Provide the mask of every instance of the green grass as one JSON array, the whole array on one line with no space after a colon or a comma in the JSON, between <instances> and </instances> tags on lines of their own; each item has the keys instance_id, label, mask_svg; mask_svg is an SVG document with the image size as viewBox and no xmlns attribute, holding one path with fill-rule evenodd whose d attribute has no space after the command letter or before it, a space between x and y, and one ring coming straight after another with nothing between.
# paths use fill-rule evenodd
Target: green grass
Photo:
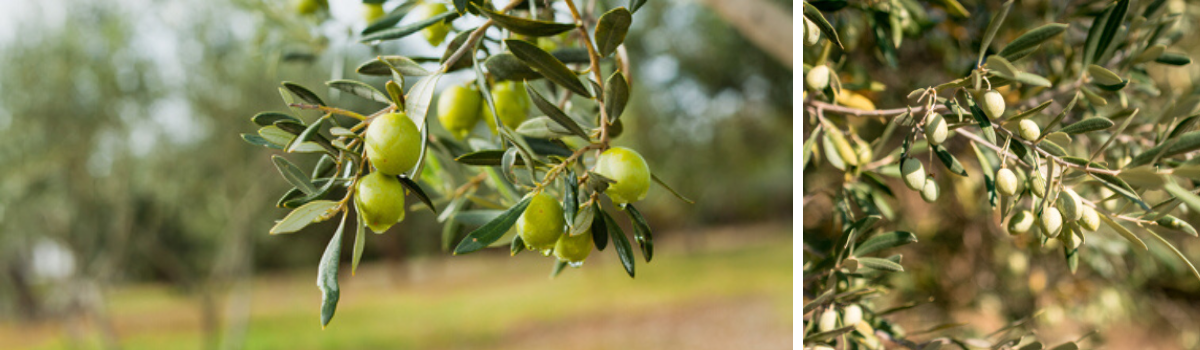
<instances>
[{"instance_id":1,"label":"green grass","mask_svg":"<svg viewBox=\"0 0 1200 350\"><path fill-rule=\"evenodd\" d=\"M595 327L601 331L630 320L655 320L664 313L688 315L689 310L709 310L711 305L736 309L755 301L771 305L765 312L754 311L751 318L760 318L776 334L790 339L792 314L791 245L786 235L776 234L767 239L731 247L718 243L690 253L666 247L681 246L682 242L660 242L660 252L649 265L639 258L636 279L629 279L610 248L593 255L581 269L568 269L554 281L548 278L552 260L527 252L511 258L500 254L479 254L417 261L415 267L373 264L360 267L357 277L343 269L340 305L335 317L327 329L320 328L318 310L320 297L315 284L315 271L306 270L256 278L253 283L249 325L244 343L248 349L359 349L400 348L435 349L491 349L510 342L516 337L538 337L532 330L606 320ZM131 349L200 349L203 344L197 303L162 286L136 286L113 291L108 305L123 347ZM60 329L31 348L42 349L69 348L73 345ZM100 345L94 331L89 331L82 348ZM0 325L0 337L15 334L10 325ZM720 324L695 324L701 329L725 327ZM621 329L616 336L642 331ZM639 337L657 337L649 329ZM221 302L222 313L227 307L226 299ZM668 319L661 322L688 322Z\"/></svg>"}]
</instances>

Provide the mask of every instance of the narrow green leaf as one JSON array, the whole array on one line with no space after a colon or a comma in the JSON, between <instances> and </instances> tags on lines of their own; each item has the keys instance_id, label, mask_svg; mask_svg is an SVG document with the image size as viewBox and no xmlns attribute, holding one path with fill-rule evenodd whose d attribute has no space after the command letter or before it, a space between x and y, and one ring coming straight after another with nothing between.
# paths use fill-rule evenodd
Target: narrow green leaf
<instances>
[{"instance_id":1,"label":"narrow green leaf","mask_svg":"<svg viewBox=\"0 0 1200 350\"><path fill-rule=\"evenodd\" d=\"M946 167L949 170L953 173L964 177L968 176L962 164L942 145L932 145L933 148L937 156Z\"/></svg>"},{"instance_id":2,"label":"narrow green leaf","mask_svg":"<svg viewBox=\"0 0 1200 350\"><path fill-rule=\"evenodd\" d=\"M1010 10L1013 4L1013 0L1008 0L1002 4L1000 10L994 14L990 21L982 41L979 56L981 59L986 55L987 50Z\"/></svg>"},{"instance_id":3,"label":"narrow green leaf","mask_svg":"<svg viewBox=\"0 0 1200 350\"><path fill-rule=\"evenodd\" d=\"M390 104L392 101L388 96L371 86L365 83L353 80L336 80L325 83L329 86L342 91L373 101L386 104Z\"/></svg>"},{"instance_id":4,"label":"narrow green leaf","mask_svg":"<svg viewBox=\"0 0 1200 350\"><path fill-rule=\"evenodd\" d=\"M655 174L651 172L651 177L653 181L661 186L666 189L676 197L685 202L691 204L695 204L694 201L684 196L679 193L674 189L668 185L660 178Z\"/></svg>"},{"instance_id":5,"label":"narrow green leaf","mask_svg":"<svg viewBox=\"0 0 1200 350\"><path fill-rule=\"evenodd\" d=\"M404 109L406 105L404 96L403 91L399 84L394 80L388 80L385 84L385 88L390 98L395 105L400 109Z\"/></svg>"},{"instance_id":6,"label":"narrow green leaf","mask_svg":"<svg viewBox=\"0 0 1200 350\"><path fill-rule=\"evenodd\" d=\"M452 17L458 18L459 14L453 11L447 11L447 12L439 14L423 20L403 26L394 28L380 30L369 34L363 35L361 42L381 41L394 40L399 39L420 31L425 28L441 22Z\"/></svg>"},{"instance_id":7,"label":"narrow green leaf","mask_svg":"<svg viewBox=\"0 0 1200 350\"><path fill-rule=\"evenodd\" d=\"M858 257L857 259L862 266L871 268L882 271L899 272L903 272L904 270L900 264L886 259L870 257Z\"/></svg>"},{"instance_id":8,"label":"narrow green leaf","mask_svg":"<svg viewBox=\"0 0 1200 350\"><path fill-rule=\"evenodd\" d=\"M525 250L525 245L522 238L517 234L510 242L510 256L514 256Z\"/></svg>"},{"instance_id":9,"label":"narrow green leaf","mask_svg":"<svg viewBox=\"0 0 1200 350\"><path fill-rule=\"evenodd\" d=\"M627 238L621 229L607 212L601 211L606 226L614 244L615 249L623 266L627 273L632 279L635 275L635 259L633 255L632 248Z\"/></svg>"},{"instance_id":10,"label":"narrow green leaf","mask_svg":"<svg viewBox=\"0 0 1200 350\"><path fill-rule=\"evenodd\" d=\"M1087 68L1089 74L1098 85L1112 85L1121 84L1126 81L1115 73L1103 67L1091 63Z\"/></svg>"},{"instance_id":11,"label":"narrow green leaf","mask_svg":"<svg viewBox=\"0 0 1200 350\"><path fill-rule=\"evenodd\" d=\"M1196 278L1200 280L1200 273L1192 262L1180 251L1172 244L1168 241L1163 238L1152 230L1145 230L1148 232L1161 243L1165 245L1181 260L1186 264Z\"/></svg>"},{"instance_id":12,"label":"narrow green leaf","mask_svg":"<svg viewBox=\"0 0 1200 350\"><path fill-rule=\"evenodd\" d=\"M338 202L326 200L319 200L310 202L294 210L276 224L269 232L271 234L292 233L300 230L312 223L323 221L330 211L334 209L338 206Z\"/></svg>"},{"instance_id":13,"label":"narrow green leaf","mask_svg":"<svg viewBox=\"0 0 1200 350\"><path fill-rule=\"evenodd\" d=\"M1131 185L1144 190L1155 190L1162 189L1166 182L1164 176L1149 166L1124 169L1119 173L1119 177Z\"/></svg>"},{"instance_id":14,"label":"narrow green leaf","mask_svg":"<svg viewBox=\"0 0 1200 350\"><path fill-rule=\"evenodd\" d=\"M283 87L300 99L310 104L324 106L325 104L316 94L304 87L294 83L286 81L282 83Z\"/></svg>"},{"instance_id":15,"label":"narrow green leaf","mask_svg":"<svg viewBox=\"0 0 1200 350\"><path fill-rule=\"evenodd\" d=\"M340 289L338 283L338 273L342 236L347 215L343 215L342 220L322 255L318 269L317 286L322 294L321 319L322 329L326 327L334 315L340 296Z\"/></svg>"},{"instance_id":16,"label":"narrow green leaf","mask_svg":"<svg viewBox=\"0 0 1200 350\"><path fill-rule=\"evenodd\" d=\"M1012 41L1001 50L999 55L1010 60L1014 59L1018 53L1035 48L1044 42L1064 32L1070 26L1062 23L1050 23L1026 32Z\"/></svg>"},{"instance_id":17,"label":"narrow green leaf","mask_svg":"<svg viewBox=\"0 0 1200 350\"><path fill-rule=\"evenodd\" d=\"M544 76L536 72L513 54L505 52L493 55L486 60L485 65L490 73L498 80L508 80L519 81L539 79Z\"/></svg>"},{"instance_id":18,"label":"narrow green leaf","mask_svg":"<svg viewBox=\"0 0 1200 350\"><path fill-rule=\"evenodd\" d=\"M359 34L362 35L368 35L392 27L399 22L417 6L421 2L415 1L406 1L383 17L371 23Z\"/></svg>"},{"instance_id":19,"label":"narrow green leaf","mask_svg":"<svg viewBox=\"0 0 1200 350\"><path fill-rule=\"evenodd\" d=\"M433 73L420 66L420 64L409 58L404 56L380 56L372 60L365 62L356 68L356 72L363 75L384 76L390 75L394 72L404 76L425 76Z\"/></svg>"},{"instance_id":20,"label":"narrow green leaf","mask_svg":"<svg viewBox=\"0 0 1200 350\"><path fill-rule=\"evenodd\" d=\"M1140 248L1144 251L1149 249L1143 241L1126 228L1113 220L1106 215L1098 213L1098 215L1103 222L1135 246Z\"/></svg>"},{"instance_id":21,"label":"narrow green leaf","mask_svg":"<svg viewBox=\"0 0 1200 350\"><path fill-rule=\"evenodd\" d=\"M1064 127L1058 131L1073 135L1107 129L1113 126L1114 124L1111 120L1104 118L1100 118L1088 118Z\"/></svg>"},{"instance_id":22,"label":"narrow green leaf","mask_svg":"<svg viewBox=\"0 0 1200 350\"><path fill-rule=\"evenodd\" d=\"M1043 110L1055 101L1051 100L1048 100L1043 102L1037 106L1028 110L1021 112L1013 116L1008 118L1005 122L1005 124L1017 122L1023 119L1025 119Z\"/></svg>"},{"instance_id":23,"label":"narrow green leaf","mask_svg":"<svg viewBox=\"0 0 1200 350\"><path fill-rule=\"evenodd\" d=\"M281 156L273 155L272 159L277 169L288 183L304 192L307 196L317 193L316 189L312 184L307 176L300 168Z\"/></svg>"},{"instance_id":24,"label":"narrow green leaf","mask_svg":"<svg viewBox=\"0 0 1200 350\"><path fill-rule=\"evenodd\" d=\"M544 51L535 45L526 41L515 39L506 39L505 42L514 55L551 81L579 95L590 98L592 95L575 74L560 61L550 54Z\"/></svg>"},{"instance_id":25,"label":"narrow green leaf","mask_svg":"<svg viewBox=\"0 0 1200 350\"><path fill-rule=\"evenodd\" d=\"M1177 66L1184 66L1188 65L1193 61L1186 54L1180 53L1175 53L1165 52L1155 58L1155 62L1165 64Z\"/></svg>"},{"instance_id":26,"label":"narrow green leaf","mask_svg":"<svg viewBox=\"0 0 1200 350\"><path fill-rule=\"evenodd\" d=\"M647 263L650 262L653 255L653 240L652 231L641 213L631 204L626 204L624 208L634 227L634 237L640 248Z\"/></svg>"},{"instance_id":27,"label":"narrow green leaf","mask_svg":"<svg viewBox=\"0 0 1200 350\"><path fill-rule=\"evenodd\" d=\"M298 119L288 114L277 112L261 112L252 117L251 120L256 124L263 127L272 125L278 121L289 121L297 123L303 123Z\"/></svg>"},{"instance_id":28,"label":"narrow green leaf","mask_svg":"<svg viewBox=\"0 0 1200 350\"><path fill-rule=\"evenodd\" d=\"M608 117L610 125L616 122L622 114L629 98L629 86L625 78L622 73L618 71L613 73L608 79L605 86L604 97L604 107Z\"/></svg>"},{"instance_id":29,"label":"narrow green leaf","mask_svg":"<svg viewBox=\"0 0 1200 350\"><path fill-rule=\"evenodd\" d=\"M1025 72L1018 72L1016 76L1011 80L1024 84L1032 86L1050 87L1052 84L1049 80L1039 75L1033 73Z\"/></svg>"},{"instance_id":30,"label":"narrow green leaf","mask_svg":"<svg viewBox=\"0 0 1200 350\"><path fill-rule=\"evenodd\" d=\"M455 249L453 254L457 255L469 253L477 251L486 247L500 238L507 232L524 212L528 205L532 197L526 197L501 214L500 216L468 234L458 245Z\"/></svg>"},{"instance_id":31,"label":"narrow green leaf","mask_svg":"<svg viewBox=\"0 0 1200 350\"><path fill-rule=\"evenodd\" d=\"M552 279L558 276L565 268L569 264L565 261L559 260L555 260L550 277Z\"/></svg>"},{"instance_id":32,"label":"narrow green leaf","mask_svg":"<svg viewBox=\"0 0 1200 350\"><path fill-rule=\"evenodd\" d=\"M515 129L516 133L524 136L547 139L555 139L573 135L573 133L551 118L546 116L528 119Z\"/></svg>"},{"instance_id":33,"label":"narrow green leaf","mask_svg":"<svg viewBox=\"0 0 1200 350\"><path fill-rule=\"evenodd\" d=\"M1113 7L1113 9L1109 16L1107 16L1105 25L1098 41L1097 47L1090 63L1097 63L1100 59L1106 55L1111 46L1118 31L1121 27L1129 7L1129 0L1119 0Z\"/></svg>"},{"instance_id":34,"label":"narrow green leaf","mask_svg":"<svg viewBox=\"0 0 1200 350\"><path fill-rule=\"evenodd\" d=\"M605 219L601 218L604 214L600 205L595 205L590 208L593 212L592 226L591 226L593 241L598 251L602 251L606 248L608 241L608 231Z\"/></svg>"},{"instance_id":35,"label":"narrow green leaf","mask_svg":"<svg viewBox=\"0 0 1200 350\"><path fill-rule=\"evenodd\" d=\"M1149 210L1150 208L1125 181L1115 176L1105 174L1093 173L1089 173L1089 175L1108 188L1134 202L1145 210Z\"/></svg>"},{"instance_id":36,"label":"narrow green leaf","mask_svg":"<svg viewBox=\"0 0 1200 350\"><path fill-rule=\"evenodd\" d=\"M439 62L445 65L451 57L456 52L466 43L474 29L459 32L450 42L447 46ZM475 62L475 53L479 50L479 46L484 40L478 40L474 51L469 51L460 57L446 68L445 72L451 72L471 67Z\"/></svg>"},{"instance_id":37,"label":"narrow green leaf","mask_svg":"<svg viewBox=\"0 0 1200 350\"><path fill-rule=\"evenodd\" d=\"M431 104L436 85L442 74L434 74L425 77L417 81L409 91L405 98L406 100L405 112L408 117L414 121L418 129L425 129L425 123L427 119L427 113Z\"/></svg>"},{"instance_id":38,"label":"narrow green leaf","mask_svg":"<svg viewBox=\"0 0 1200 350\"><path fill-rule=\"evenodd\" d=\"M832 25L826 20L819 10L807 2L804 2L803 6L803 11L804 17L816 24L818 28L827 38L831 40L840 48L845 49Z\"/></svg>"},{"instance_id":39,"label":"narrow green leaf","mask_svg":"<svg viewBox=\"0 0 1200 350\"><path fill-rule=\"evenodd\" d=\"M1090 64L1095 62L1096 58L1102 54L1102 50L1098 50L1101 38L1106 30L1108 19L1112 14L1117 5L1115 3L1108 7L1092 21L1088 34L1085 41L1085 46L1083 60L1083 64Z\"/></svg>"},{"instance_id":40,"label":"narrow green leaf","mask_svg":"<svg viewBox=\"0 0 1200 350\"><path fill-rule=\"evenodd\" d=\"M635 13L635 12L646 3L647 0L630 0L629 3L629 8L632 10L630 11Z\"/></svg>"},{"instance_id":41,"label":"narrow green leaf","mask_svg":"<svg viewBox=\"0 0 1200 350\"><path fill-rule=\"evenodd\" d=\"M910 232L902 231L893 231L874 236L858 244L853 251L855 257L859 257L882 250L901 246L918 242L916 235Z\"/></svg>"},{"instance_id":42,"label":"narrow green leaf","mask_svg":"<svg viewBox=\"0 0 1200 350\"><path fill-rule=\"evenodd\" d=\"M269 141L263 137L259 135L244 133L242 133L241 136L245 141L253 145L282 150L283 147Z\"/></svg>"},{"instance_id":43,"label":"narrow green leaf","mask_svg":"<svg viewBox=\"0 0 1200 350\"><path fill-rule=\"evenodd\" d=\"M1165 141L1166 142L1155 147L1149 149L1134 157L1126 167L1134 167L1148 164L1161 152L1161 158L1165 158L1190 152L1195 150L1200 149L1200 131L1194 131L1181 135L1176 139Z\"/></svg>"},{"instance_id":44,"label":"narrow green leaf","mask_svg":"<svg viewBox=\"0 0 1200 350\"><path fill-rule=\"evenodd\" d=\"M980 108L974 98L970 93L963 93L966 97L967 103L973 117L979 124L978 125L982 131L984 138L990 143L997 144L996 140L995 131L990 120L984 112Z\"/></svg>"},{"instance_id":45,"label":"narrow green leaf","mask_svg":"<svg viewBox=\"0 0 1200 350\"><path fill-rule=\"evenodd\" d=\"M573 167L568 166L563 182L563 206L564 218L573 231L577 225L573 224L580 209L579 204L578 192L579 186L578 179L575 175ZM583 210L590 212L590 207ZM590 220L587 225L590 229Z\"/></svg>"},{"instance_id":46,"label":"narrow green leaf","mask_svg":"<svg viewBox=\"0 0 1200 350\"><path fill-rule=\"evenodd\" d=\"M1015 80L1015 78L1021 71L1014 66L1008 60L1001 56L993 55L987 58L986 62L988 67L992 69L992 73L999 75L1006 78Z\"/></svg>"},{"instance_id":47,"label":"narrow green leaf","mask_svg":"<svg viewBox=\"0 0 1200 350\"><path fill-rule=\"evenodd\" d=\"M303 143L317 138L321 136L319 133L320 127L323 125L326 118L321 118L309 126L304 130L295 138L289 143L286 149L287 152L296 152Z\"/></svg>"},{"instance_id":48,"label":"narrow green leaf","mask_svg":"<svg viewBox=\"0 0 1200 350\"><path fill-rule=\"evenodd\" d=\"M618 46L622 44L625 39L628 29L632 22L632 13L627 9L623 7L618 7L607 12L601 16L594 30L596 48L599 53L600 57L606 57L615 52Z\"/></svg>"},{"instance_id":49,"label":"narrow green leaf","mask_svg":"<svg viewBox=\"0 0 1200 350\"><path fill-rule=\"evenodd\" d=\"M572 119L552 102L548 101L538 92L534 89L533 84L526 83L525 88L536 107L548 117L572 133L586 140L590 139L586 132Z\"/></svg>"},{"instance_id":50,"label":"narrow green leaf","mask_svg":"<svg viewBox=\"0 0 1200 350\"><path fill-rule=\"evenodd\" d=\"M431 199L421 187L418 183L403 175L396 176L402 185L411 192L418 197L419 200L423 203L436 215L438 212Z\"/></svg>"},{"instance_id":51,"label":"narrow green leaf","mask_svg":"<svg viewBox=\"0 0 1200 350\"><path fill-rule=\"evenodd\" d=\"M366 224L363 220L362 211L358 207L356 203L355 205L356 216L357 220L354 247L352 259L352 276L355 274L365 247L365 229Z\"/></svg>"},{"instance_id":52,"label":"narrow green leaf","mask_svg":"<svg viewBox=\"0 0 1200 350\"><path fill-rule=\"evenodd\" d=\"M474 4L469 5L493 21L497 25L511 31L511 32L527 36L540 37L552 36L578 28L574 23L561 23L529 19L507 15L486 9Z\"/></svg>"},{"instance_id":53,"label":"narrow green leaf","mask_svg":"<svg viewBox=\"0 0 1200 350\"><path fill-rule=\"evenodd\" d=\"M479 166L498 166L502 165L502 161L505 151L499 150L483 150L465 154L464 154L454 159L458 162L463 164ZM516 165L524 165L523 160L518 159Z\"/></svg>"}]
</instances>

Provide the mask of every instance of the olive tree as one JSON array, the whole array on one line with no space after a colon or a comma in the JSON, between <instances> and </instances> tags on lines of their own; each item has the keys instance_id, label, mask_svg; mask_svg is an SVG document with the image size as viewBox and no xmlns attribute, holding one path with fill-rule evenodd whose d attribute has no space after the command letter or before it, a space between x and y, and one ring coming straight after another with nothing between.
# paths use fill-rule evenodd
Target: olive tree
<instances>
[{"instance_id":1,"label":"olive tree","mask_svg":"<svg viewBox=\"0 0 1200 350\"><path fill-rule=\"evenodd\" d=\"M917 350L952 344L962 347L1041 349L1043 339L1030 335L1028 317L983 337L966 339L952 336L917 342L888 316L917 304L884 305L878 301L888 291L887 276L906 272L901 254L887 255L886 250L916 242L918 236L903 227L892 227L886 222L899 219L891 201L907 188L926 202L941 202L954 184L970 183L989 220L994 216L997 236L1033 242L1031 250L1057 250L1073 275L1083 260L1121 259L1119 251L1089 246L1089 239L1143 253L1155 244L1165 247L1199 280L1200 273L1169 235L1198 235L1185 216L1200 209L1200 156L1200 133L1195 127L1200 99L1193 86L1183 86L1168 80L1192 61L1176 47L1194 25L1182 12L1184 4L1164 1L1085 1L1066 4L980 4L970 11L956 0L927 4L906 0L866 2L805 1L802 34L805 45L803 166L835 174L837 188L806 188L805 201L824 195L834 203L831 219L834 241L805 237L804 290L805 343L813 348L876 349L890 343ZM943 70L924 62L902 61L902 47L943 61L949 74L924 74ZM867 76L867 69L906 70L912 78ZM877 102L900 103L895 108L876 108ZM1076 340L1055 348L1077 348ZM901 81L928 85L896 86ZM963 165L968 156L978 168ZM1038 15L1012 17L1009 12ZM973 177L982 181L955 181Z\"/></svg>"},{"instance_id":2,"label":"olive tree","mask_svg":"<svg viewBox=\"0 0 1200 350\"><path fill-rule=\"evenodd\" d=\"M361 75L387 78L381 89L361 80L339 79L327 82L329 88L376 103L376 109L361 111L330 105L310 89L287 81L279 89L288 111L260 113L252 117L258 132L242 134L243 140L313 164L307 170L283 155L271 156L284 180L292 186L275 204L292 211L275 224L270 234L294 233L316 222L339 220L319 265L317 284L322 293L321 324L329 324L339 299L338 276L343 234L354 234L350 272L355 272L368 238L364 229L383 234L411 210L432 210L443 224L443 246L457 256L502 245L514 255L528 249L554 258L552 276L569 266L580 267L593 250L604 250L610 241L629 277L635 274L635 250L611 213L615 207L632 221L633 237L647 263L653 256L652 230L633 203L645 198L652 181L666 187L636 150L610 145L622 132L622 115L631 92L630 63L622 43L643 0L633 0L624 6L600 7L593 1L583 8L574 1L510 1L500 7L489 1L364 1L364 16L370 22L357 36L364 44L375 45L421 33L424 41L444 52L440 57L426 57L398 52L384 52L354 69ZM329 5L322 1L302 0L294 3L296 13L322 20ZM459 70L475 78L468 83L444 88L434 102L440 79ZM469 29L461 22L470 17L482 23ZM421 204L406 206L406 197Z\"/></svg>"}]
</instances>

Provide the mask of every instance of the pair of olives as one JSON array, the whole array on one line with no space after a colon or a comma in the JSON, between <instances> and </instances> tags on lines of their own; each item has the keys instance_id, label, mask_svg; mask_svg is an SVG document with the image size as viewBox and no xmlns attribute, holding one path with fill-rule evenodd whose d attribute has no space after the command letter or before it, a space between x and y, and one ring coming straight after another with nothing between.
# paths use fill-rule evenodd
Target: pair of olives
<instances>
[{"instance_id":1,"label":"pair of olives","mask_svg":"<svg viewBox=\"0 0 1200 350\"><path fill-rule=\"evenodd\" d=\"M567 228L562 206L556 198L544 192L539 192L533 196L528 207L516 223L517 230L527 249L545 252L552 251L559 259L576 265L582 262L590 253L592 246L592 233L590 228L583 234L572 236L566 233ZM601 153L595 167L595 172L615 181L604 192L617 204L629 203L643 199L648 191L650 179L649 167L643 158L634 150L622 147L613 147ZM602 232L594 234L606 234Z\"/></svg>"},{"instance_id":2,"label":"pair of olives","mask_svg":"<svg viewBox=\"0 0 1200 350\"><path fill-rule=\"evenodd\" d=\"M380 234L405 217L404 202L405 189L396 176L406 173L415 167L421 152L421 139L419 131L414 122L404 113L390 113L378 117L368 126L364 134L364 144L366 156L376 170L359 180L356 188L355 199L359 211L368 227Z\"/></svg>"},{"instance_id":3,"label":"pair of olives","mask_svg":"<svg viewBox=\"0 0 1200 350\"><path fill-rule=\"evenodd\" d=\"M438 99L438 118L444 127L456 138L463 139L474 127L479 120L483 119L493 134L497 133L495 122L491 110L484 101L481 93L473 85L465 84L451 87L445 90ZM511 129L517 128L527 118L527 111L531 102L522 82L508 81L503 81L495 84L491 91L496 110L502 123Z\"/></svg>"},{"instance_id":4,"label":"pair of olives","mask_svg":"<svg viewBox=\"0 0 1200 350\"><path fill-rule=\"evenodd\" d=\"M940 195L940 190L934 178L926 173L921 162L914 158L905 158L901 163L901 172L906 186L915 191L920 192L923 200L929 203L935 202Z\"/></svg>"}]
</instances>

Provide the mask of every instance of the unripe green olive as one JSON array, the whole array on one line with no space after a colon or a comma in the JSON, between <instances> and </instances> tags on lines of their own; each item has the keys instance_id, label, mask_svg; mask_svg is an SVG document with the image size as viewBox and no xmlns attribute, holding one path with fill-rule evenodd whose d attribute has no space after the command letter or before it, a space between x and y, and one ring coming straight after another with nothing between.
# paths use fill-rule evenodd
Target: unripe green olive
<instances>
[{"instance_id":1,"label":"unripe green olive","mask_svg":"<svg viewBox=\"0 0 1200 350\"><path fill-rule=\"evenodd\" d=\"M926 175L921 162L914 158L905 158L901 164L901 170L906 186L915 191L920 191L924 187Z\"/></svg>"},{"instance_id":2,"label":"unripe green olive","mask_svg":"<svg viewBox=\"0 0 1200 350\"><path fill-rule=\"evenodd\" d=\"M1166 215L1155 221L1159 225L1168 228L1182 231L1186 232L1192 235L1197 235L1197 231L1188 223L1172 215Z\"/></svg>"},{"instance_id":3,"label":"unripe green olive","mask_svg":"<svg viewBox=\"0 0 1200 350\"><path fill-rule=\"evenodd\" d=\"M1031 183L1030 184L1032 193L1037 196L1041 197L1045 197L1047 184L1047 180L1041 171L1034 170L1032 179L1030 178Z\"/></svg>"},{"instance_id":4,"label":"unripe green olive","mask_svg":"<svg viewBox=\"0 0 1200 350\"><path fill-rule=\"evenodd\" d=\"M504 125L511 129L517 128L520 124L526 120L529 107L532 103L528 94L525 89L523 82L507 81L503 81L495 84L491 90L496 111L499 115L499 118ZM493 134L497 133L495 122L490 110L484 102L481 107L483 111L482 115L490 130Z\"/></svg>"},{"instance_id":5,"label":"unripe green olive","mask_svg":"<svg viewBox=\"0 0 1200 350\"><path fill-rule=\"evenodd\" d=\"M437 46L441 44L449 32L450 26L442 22L439 22L423 29L423 34L430 45ZM427 2L418 9L419 13L418 20L425 20L449 11L445 4L434 2Z\"/></svg>"},{"instance_id":6,"label":"unripe green olive","mask_svg":"<svg viewBox=\"0 0 1200 350\"><path fill-rule=\"evenodd\" d=\"M1065 221L1076 221L1082 218L1083 213L1082 206L1083 208L1082 200L1072 189L1064 189L1059 196L1058 207Z\"/></svg>"},{"instance_id":7,"label":"unripe green olive","mask_svg":"<svg viewBox=\"0 0 1200 350\"><path fill-rule=\"evenodd\" d=\"M1068 249L1077 249L1083 242L1081 234L1076 226L1071 224L1069 224L1064 226L1062 233L1058 237L1061 243Z\"/></svg>"},{"instance_id":8,"label":"unripe green olive","mask_svg":"<svg viewBox=\"0 0 1200 350\"><path fill-rule=\"evenodd\" d=\"M582 234L572 236L568 234L564 234L559 237L554 247L554 254L558 259L576 267L583 263L590 254L593 246L593 240L591 230L589 229Z\"/></svg>"},{"instance_id":9,"label":"unripe green olive","mask_svg":"<svg viewBox=\"0 0 1200 350\"><path fill-rule=\"evenodd\" d=\"M366 149L367 157L375 168L387 175L401 175L414 168L417 160L421 155L421 134L416 127L415 123L402 113L390 113L378 116L367 128L366 135Z\"/></svg>"},{"instance_id":10,"label":"unripe green olive","mask_svg":"<svg viewBox=\"0 0 1200 350\"><path fill-rule=\"evenodd\" d=\"M1052 238L1057 236L1061 230L1063 222L1062 217L1058 209L1052 207L1050 208L1046 208L1039 219L1039 225L1045 235Z\"/></svg>"},{"instance_id":11,"label":"unripe green olive","mask_svg":"<svg viewBox=\"0 0 1200 350\"><path fill-rule=\"evenodd\" d=\"M928 176L926 180L924 185L921 191L921 196L923 200L929 203L932 203L936 201L940 194L940 191L936 182L932 176Z\"/></svg>"},{"instance_id":12,"label":"unripe green olive","mask_svg":"<svg viewBox=\"0 0 1200 350\"><path fill-rule=\"evenodd\" d=\"M818 65L810 69L805 79L805 81L808 87L813 91L821 91L828 87L830 71L828 67L824 65Z\"/></svg>"},{"instance_id":13,"label":"unripe green olive","mask_svg":"<svg viewBox=\"0 0 1200 350\"><path fill-rule=\"evenodd\" d=\"M367 23L372 23L385 15L385 12L381 3L363 3L363 14L364 18Z\"/></svg>"},{"instance_id":14,"label":"unripe green olive","mask_svg":"<svg viewBox=\"0 0 1200 350\"><path fill-rule=\"evenodd\" d=\"M873 152L868 143L864 142L855 142L855 149L856 157L859 163L864 165L870 162L873 158Z\"/></svg>"},{"instance_id":15,"label":"unripe green olive","mask_svg":"<svg viewBox=\"0 0 1200 350\"><path fill-rule=\"evenodd\" d=\"M419 131L413 121L403 113L390 113L376 118L367 128L365 135L365 148L366 154L372 165L381 172L390 175L400 175L410 170L415 166L421 152L421 140Z\"/></svg>"},{"instance_id":16,"label":"unripe green olive","mask_svg":"<svg viewBox=\"0 0 1200 350\"><path fill-rule=\"evenodd\" d=\"M835 129L830 132L826 133L838 154L846 165L851 166L856 166L860 163L856 152L844 135L838 130Z\"/></svg>"},{"instance_id":17,"label":"unripe green olive","mask_svg":"<svg viewBox=\"0 0 1200 350\"><path fill-rule=\"evenodd\" d=\"M648 165L639 153L631 149L623 147L613 147L601 153L598 157L594 172L617 182L609 185L605 193L615 203L619 204L635 202L644 198L650 185L651 173Z\"/></svg>"},{"instance_id":18,"label":"unripe green olive","mask_svg":"<svg viewBox=\"0 0 1200 350\"><path fill-rule=\"evenodd\" d=\"M937 113L932 113L927 120L925 127L925 134L928 142L933 145L938 145L945 141L948 133L947 123L941 114Z\"/></svg>"},{"instance_id":19,"label":"unripe green olive","mask_svg":"<svg viewBox=\"0 0 1200 350\"><path fill-rule=\"evenodd\" d=\"M1019 133L1021 137L1027 140L1032 141L1037 140L1041 133L1040 128L1034 121L1026 119L1019 121Z\"/></svg>"},{"instance_id":20,"label":"unripe green olive","mask_svg":"<svg viewBox=\"0 0 1200 350\"><path fill-rule=\"evenodd\" d=\"M995 186L998 192L1006 196L1012 196L1018 192L1018 182L1017 177L1012 170L1006 168L998 170L995 179Z\"/></svg>"},{"instance_id":21,"label":"unripe green olive","mask_svg":"<svg viewBox=\"0 0 1200 350\"><path fill-rule=\"evenodd\" d=\"M516 224L518 233L529 250L546 252L555 247L559 239L566 231L565 221L562 207L556 199L548 194L542 192L533 196L526 210L519 218Z\"/></svg>"},{"instance_id":22,"label":"unripe green olive","mask_svg":"<svg viewBox=\"0 0 1200 350\"><path fill-rule=\"evenodd\" d=\"M825 310L825 311L821 316L819 320L818 329L822 332L826 332L831 331L837 328L838 317L837 313L832 307Z\"/></svg>"},{"instance_id":23,"label":"unripe green olive","mask_svg":"<svg viewBox=\"0 0 1200 350\"><path fill-rule=\"evenodd\" d=\"M805 42L805 46L812 46L816 44L819 40L821 34L817 26L812 22L806 18L804 20L804 27L805 35L803 35Z\"/></svg>"},{"instance_id":24,"label":"unripe green olive","mask_svg":"<svg viewBox=\"0 0 1200 350\"><path fill-rule=\"evenodd\" d=\"M376 171L361 178L356 188L355 201L364 221L371 230L377 233L382 233L394 224L403 220L405 215L404 199L405 195L403 185L393 176Z\"/></svg>"},{"instance_id":25,"label":"unripe green olive","mask_svg":"<svg viewBox=\"0 0 1200 350\"><path fill-rule=\"evenodd\" d=\"M438 100L438 118L442 125L455 137L461 140L471 131L480 118L482 94L468 85L457 85L444 90Z\"/></svg>"},{"instance_id":26,"label":"unripe green olive","mask_svg":"<svg viewBox=\"0 0 1200 350\"><path fill-rule=\"evenodd\" d=\"M862 321L863 313L861 307L856 304L852 304L843 308L843 323L847 326L851 326L856 324Z\"/></svg>"},{"instance_id":27,"label":"unripe green olive","mask_svg":"<svg viewBox=\"0 0 1200 350\"><path fill-rule=\"evenodd\" d=\"M1031 212L1027 210L1021 210L1013 215L1010 219L1007 227L1010 234L1013 235L1019 235L1028 232L1032 227L1034 220L1034 218Z\"/></svg>"},{"instance_id":28,"label":"unripe green olive","mask_svg":"<svg viewBox=\"0 0 1200 350\"><path fill-rule=\"evenodd\" d=\"M1091 207L1086 205L1082 207L1082 215L1079 221L1080 226L1090 231L1095 231L1099 229L1100 221L1099 214Z\"/></svg>"},{"instance_id":29,"label":"unripe green olive","mask_svg":"<svg viewBox=\"0 0 1200 350\"><path fill-rule=\"evenodd\" d=\"M1003 96L998 92L994 90L987 90L982 96L980 108L984 111L985 115L991 119L995 119L1002 116L1006 108Z\"/></svg>"},{"instance_id":30,"label":"unripe green olive","mask_svg":"<svg viewBox=\"0 0 1200 350\"><path fill-rule=\"evenodd\" d=\"M293 1L296 12L302 15L310 15L315 13L322 8L328 6L324 0L295 0Z\"/></svg>"}]
</instances>

